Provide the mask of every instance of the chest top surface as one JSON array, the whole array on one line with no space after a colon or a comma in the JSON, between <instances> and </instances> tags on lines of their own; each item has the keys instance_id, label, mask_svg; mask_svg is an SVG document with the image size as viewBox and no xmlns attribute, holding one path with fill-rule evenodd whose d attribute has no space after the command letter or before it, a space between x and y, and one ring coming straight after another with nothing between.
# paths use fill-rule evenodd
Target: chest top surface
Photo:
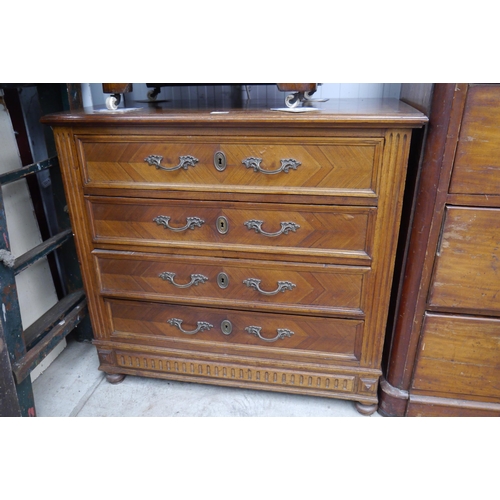
<instances>
[{"instance_id":1,"label":"chest top surface","mask_svg":"<svg viewBox=\"0 0 500 500\"><path fill-rule=\"evenodd\" d=\"M94 126L119 125L127 126L154 125L207 125L211 124L222 127L243 124L247 126L288 126L371 127L419 127L427 122L427 116L403 102L396 99L331 99L326 102L314 102L315 110L304 111L304 107L294 111L283 111L284 105L278 101L244 101L240 107L230 107L194 106L181 102L154 103L111 111L105 108L94 107L48 115L43 118L41 122L54 126L90 125Z\"/></svg>"}]
</instances>

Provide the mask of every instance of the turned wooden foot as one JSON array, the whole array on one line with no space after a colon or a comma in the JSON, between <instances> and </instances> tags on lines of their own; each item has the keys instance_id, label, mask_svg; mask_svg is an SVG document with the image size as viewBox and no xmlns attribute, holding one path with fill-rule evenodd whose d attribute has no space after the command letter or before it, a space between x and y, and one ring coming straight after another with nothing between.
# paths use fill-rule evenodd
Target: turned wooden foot
<instances>
[{"instance_id":1,"label":"turned wooden foot","mask_svg":"<svg viewBox=\"0 0 500 500\"><path fill-rule=\"evenodd\" d=\"M378 408L378 404L368 405L363 404L358 402L355 406L356 406L357 411L363 415L368 416L373 414Z\"/></svg>"},{"instance_id":2,"label":"turned wooden foot","mask_svg":"<svg viewBox=\"0 0 500 500\"><path fill-rule=\"evenodd\" d=\"M123 374L106 374L106 378L109 383L113 384L117 384L123 381L125 377L125 375Z\"/></svg>"}]
</instances>

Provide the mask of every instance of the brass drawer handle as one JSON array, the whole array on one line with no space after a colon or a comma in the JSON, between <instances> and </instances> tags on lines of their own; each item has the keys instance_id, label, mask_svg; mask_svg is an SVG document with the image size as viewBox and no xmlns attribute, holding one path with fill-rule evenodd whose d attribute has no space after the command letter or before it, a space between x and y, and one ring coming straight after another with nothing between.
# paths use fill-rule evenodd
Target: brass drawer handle
<instances>
[{"instance_id":1,"label":"brass drawer handle","mask_svg":"<svg viewBox=\"0 0 500 500\"><path fill-rule=\"evenodd\" d=\"M261 229L264 222L259 220L250 220L243 223L249 229L254 229L258 233L262 234L269 237L274 237L278 236L282 234L286 234L290 231L296 232L297 229L301 226L293 222L281 222L281 230L277 232L273 233L269 233Z\"/></svg>"},{"instance_id":2,"label":"brass drawer handle","mask_svg":"<svg viewBox=\"0 0 500 500\"><path fill-rule=\"evenodd\" d=\"M247 286L256 290L260 293L264 295L270 296L278 294L280 292L284 292L288 290L292 290L296 285L289 281L278 281L278 288L275 290L270 292L262 290L260 287L261 280L256 278L248 278L243 281Z\"/></svg>"},{"instance_id":3,"label":"brass drawer handle","mask_svg":"<svg viewBox=\"0 0 500 500\"><path fill-rule=\"evenodd\" d=\"M173 318L166 321L173 326L178 328L182 333L186 334L191 335L211 329L213 325L207 322L203 321L197 321L197 327L195 330L189 331L184 330L182 327L183 320L175 318Z\"/></svg>"},{"instance_id":4,"label":"brass drawer handle","mask_svg":"<svg viewBox=\"0 0 500 500\"><path fill-rule=\"evenodd\" d=\"M166 228L176 232L180 232L189 229L193 229L196 227L200 227L206 222L202 219L197 217L186 217L186 225L182 227L178 228L173 227L168 224L171 218L170 216L165 216L161 215L154 218L153 221L157 223L158 225L162 225Z\"/></svg>"},{"instance_id":5,"label":"brass drawer handle","mask_svg":"<svg viewBox=\"0 0 500 500\"><path fill-rule=\"evenodd\" d=\"M174 279L177 273L169 272L163 272L158 276L162 279L170 283L179 288L188 288L192 286L196 286L201 283L208 281L208 277L201 274L191 274L190 276L191 282L182 285L175 282Z\"/></svg>"},{"instance_id":6,"label":"brass drawer handle","mask_svg":"<svg viewBox=\"0 0 500 500\"><path fill-rule=\"evenodd\" d=\"M265 174L277 174L281 172L288 173L290 168L296 170L298 166L302 163L292 158L288 159L281 159L281 165L279 169L271 171L262 169L260 165L263 160L260 158L250 157L243 160L242 163L248 168L253 168L255 172L259 172Z\"/></svg>"},{"instance_id":7,"label":"brass drawer handle","mask_svg":"<svg viewBox=\"0 0 500 500\"><path fill-rule=\"evenodd\" d=\"M150 155L143 160L153 167L154 165L157 169L161 169L167 171L174 171L182 168L186 170L190 166L194 167L199 161L198 159L190 155L180 156L178 165L174 167L168 168L161 165L161 161L163 160L163 156L157 155Z\"/></svg>"},{"instance_id":8,"label":"brass drawer handle","mask_svg":"<svg viewBox=\"0 0 500 500\"><path fill-rule=\"evenodd\" d=\"M280 339L284 339L286 337L290 337L295 333L288 329L277 329L277 336L271 339L265 338L260 333L263 328L256 326L250 326L245 328L245 331L256 336L262 340L269 342L273 342Z\"/></svg>"}]
</instances>

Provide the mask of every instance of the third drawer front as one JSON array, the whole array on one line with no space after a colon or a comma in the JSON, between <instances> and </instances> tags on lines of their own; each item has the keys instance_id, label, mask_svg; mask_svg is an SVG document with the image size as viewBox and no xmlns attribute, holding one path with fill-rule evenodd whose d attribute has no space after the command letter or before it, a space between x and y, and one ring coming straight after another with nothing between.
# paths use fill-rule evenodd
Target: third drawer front
<instances>
[{"instance_id":1,"label":"third drawer front","mask_svg":"<svg viewBox=\"0 0 500 500\"><path fill-rule=\"evenodd\" d=\"M292 256L313 256L355 260L355 264L370 263L376 207L352 207L213 202L89 197L88 202L94 241L98 244L112 244L159 248L188 248L205 251L266 253L286 259Z\"/></svg>"},{"instance_id":2,"label":"third drawer front","mask_svg":"<svg viewBox=\"0 0 500 500\"><path fill-rule=\"evenodd\" d=\"M363 317L363 302L365 283L370 269L365 267L292 264L261 261L169 256L100 251L94 251L101 292L108 296L148 300L157 300L220 306L295 312L301 314L319 314Z\"/></svg>"}]
</instances>

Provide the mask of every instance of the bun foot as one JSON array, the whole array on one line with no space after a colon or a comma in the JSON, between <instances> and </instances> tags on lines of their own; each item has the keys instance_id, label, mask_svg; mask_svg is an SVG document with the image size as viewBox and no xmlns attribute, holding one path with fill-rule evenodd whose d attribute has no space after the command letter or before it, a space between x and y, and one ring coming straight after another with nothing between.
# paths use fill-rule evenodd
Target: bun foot
<instances>
[{"instance_id":1,"label":"bun foot","mask_svg":"<svg viewBox=\"0 0 500 500\"><path fill-rule=\"evenodd\" d=\"M106 374L106 378L109 383L114 384L118 384L124 380L125 376L126 375L120 374Z\"/></svg>"},{"instance_id":2,"label":"bun foot","mask_svg":"<svg viewBox=\"0 0 500 500\"><path fill-rule=\"evenodd\" d=\"M378 408L378 404L368 405L363 404L358 402L355 406L358 412L363 415L368 416L372 415Z\"/></svg>"}]
</instances>

